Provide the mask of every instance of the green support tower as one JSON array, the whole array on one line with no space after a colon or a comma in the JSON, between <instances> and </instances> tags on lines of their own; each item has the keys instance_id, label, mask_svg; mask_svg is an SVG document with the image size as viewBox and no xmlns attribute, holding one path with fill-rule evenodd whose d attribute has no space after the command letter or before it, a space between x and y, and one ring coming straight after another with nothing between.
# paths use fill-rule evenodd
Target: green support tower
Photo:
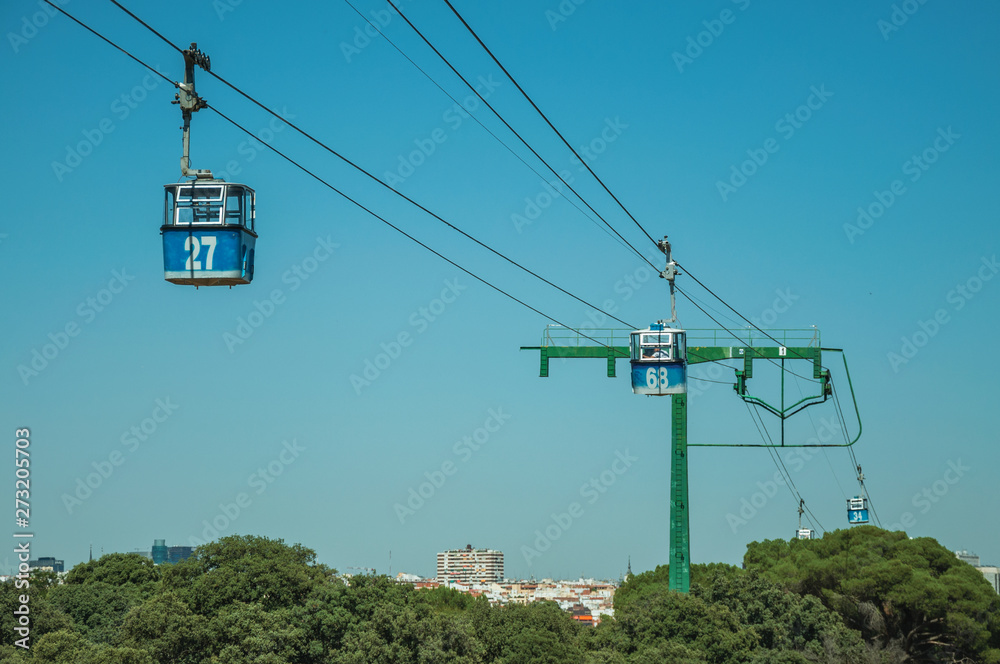
<instances>
[{"instance_id":1,"label":"green support tower","mask_svg":"<svg viewBox=\"0 0 1000 664\"><path fill-rule=\"evenodd\" d=\"M633 393L671 397L671 441L669 555L669 587L686 594L690 586L690 527L688 473L688 447L850 447L861 437L860 417L857 435L843 444L785 445L784 438L784 420L805 408L823 403L834 394L831 373L822 363L823 352L843 352L838 349L820 347L819 331L815 329L795 330L746 331L745 340L726 330L684 330L667 326L676 322L673 279L678 272L670 254L670 246L665 237L659 245L666 255L667 266L660 276L669 280L672 318L642 330L593 330L585 336L574 330L557 326L546 327L540 346L521 347L522 350L538 350L540 358L540 377L548 377L550 358L590 358L607 360L607 377L615 377L615 360L626 358L631 360ZM781 419L781 445L730 443L687 443L686 365L737 359L743 362L742 369L736 369L734 391L746 402L764 408ZM753 364L757 359L771 362L782 368L781 403L774 406L748 393L747 383L753 376ZM786 360L809 361L812 365L812 376L819 386L818 393L804 397L789 405L785 405L784 382ZM845 358L844 367L856 414L857 406ZM720 340L731 337L741 345L719 345ZM690 346L691 341L707 344ZM628 338L629 346L621 345Z\"/></svg>"}]
</instances>

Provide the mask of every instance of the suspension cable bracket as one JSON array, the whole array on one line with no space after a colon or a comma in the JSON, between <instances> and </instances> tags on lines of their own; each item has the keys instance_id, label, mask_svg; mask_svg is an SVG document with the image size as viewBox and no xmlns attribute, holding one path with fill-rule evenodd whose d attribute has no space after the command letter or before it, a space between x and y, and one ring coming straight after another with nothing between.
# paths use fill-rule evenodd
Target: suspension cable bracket
<instances>
[{"instance_id":1,"label":"suspension cable bracket","mask_svg":"<svg viewBox=\"0 0 1000 664\"><path fill-rule=\"evenodd\" d=\"M196 93L194 71L196 65L206 71L210 71L210 57L198 49L196 43L192 42L190 48L182 51L185 61L185 73L183 83L176 83L178 90L172 103L180 105L183 120L182 131L183 152L181 159L181 169L183 177L194 177L198 179L212 179L211 170L190 168L190 124L192 113L208 107L208 103Z\"/></svg>"},{"instance_id":2,"label":"suspension cable bracket","mask_svg":"<svg viewBox=\"0 0 1000 664\"><path fill-rule=\"evenodd\" d=\"M671 305L671 317L668 323L676 323L677 321L674 282L675 277L681 273L678 268L676 263L672 260L671 251L671 246L666 235L663 239L657 242L657 247L664 253L666 260L665 269L660 272L659 276L667 280L669 284Z\"/></svg>"}]
</instances>

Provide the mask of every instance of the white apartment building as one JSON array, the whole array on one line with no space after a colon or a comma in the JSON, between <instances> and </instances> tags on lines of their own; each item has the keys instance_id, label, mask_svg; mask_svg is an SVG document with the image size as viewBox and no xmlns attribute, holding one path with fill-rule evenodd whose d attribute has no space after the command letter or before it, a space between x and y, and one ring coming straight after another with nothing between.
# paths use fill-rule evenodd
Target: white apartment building
<instances>
[{"instance_id":1,"label":"white apartment building","mask_svg":"<svg viewBox=\"0 0 1000 664\"><path fill-rule=\"evenodd\" d=\"M503 552L489 549L473 549L470 544L465 549L448 550L437 554L437 580L443 583L448 582L466 584L486 584L503 582L504 570Z\"/></svg>"}]
</instances>

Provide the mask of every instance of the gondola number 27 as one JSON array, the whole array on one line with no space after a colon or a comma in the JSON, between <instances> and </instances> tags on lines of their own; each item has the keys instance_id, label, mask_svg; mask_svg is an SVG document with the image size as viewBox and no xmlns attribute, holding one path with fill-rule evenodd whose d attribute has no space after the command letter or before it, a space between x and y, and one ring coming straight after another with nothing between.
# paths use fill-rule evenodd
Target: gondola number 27
<instances>
[{"instance_id":1,"label":"gondola number 27","mask_svg":"<svg viewBox=\"0 0 1000 664\"><path fill-rule=\"evenodd\" d=\"M211 236L202 236L199 242L199 238L193 236L189 236L185 239L184 250L189 253L184 269L189 270L211 270L213 265L213 260L217 237ZM205 257L205 267L202 269L202 260L196 260L200 252L202 246L207 247L207 254Z\"/></svg>"},{"instance_id":2,"label":"gondola number 27","mask_svg":"<svg viewBox=\"0 0 1000 664\"><path fill-rule=\"evenodd\" d=\"M667 367L663 366L658 368L654 367L648 368L646 372L646 379L647 387L651 389L661 389L669 386Z\"/></svg>"}]
</instances>

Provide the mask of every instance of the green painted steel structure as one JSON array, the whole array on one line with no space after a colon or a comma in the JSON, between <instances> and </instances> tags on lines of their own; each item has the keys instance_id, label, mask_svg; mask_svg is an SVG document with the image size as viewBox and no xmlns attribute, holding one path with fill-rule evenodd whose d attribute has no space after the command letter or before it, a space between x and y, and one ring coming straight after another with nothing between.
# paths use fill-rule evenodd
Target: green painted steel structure
<instances>
[{"instance_id":1,"label":"green painted steel structure","mask_svg":"<svg viewBox=\"0 0 1000 664\"><path fill-rule=\"evenodd\" d=\"M671 500L669 542L669 588L683 593L688 593L690 584L690 541L688 489L687 400L687 394L675 394L670 396L672 401L671 448L671 477L670 496Z\"/></svg>"},{"instance_id":2,"label":"green painted steel structure","mask_svg":"<svg viewBox=\"0 0 1000 664\"><path fill-rule=\"evenodd\" d=\"M823 351L842 352L837 349L824 349L819 346L819 332L815 329L803 330L768 330L768 340L805 342L809 345L781 346L756 345L748 333L749 346L691 345L691 339L718 341L718 337L733 336L728 332L709 330L688 330L687 363L692 364L731 360L743 360L743 369L736 369L735 391L745 401L762 406L784 420L806 407L824 402L833 393L830 372L822 364ZM669 546L669 588L687 594L690 586L690 547L688 469L688 446L737 447L773 447L768 445L744 444L689 444L687 440L687 394L673 394L671 398L671 465ZM521 347L521 350L538 350L540 355L540 377L549 377L549 360L555 358L586 358L607 360L607 377L616 377L615 365L616 359L630 359L629 346L615 345L620 341L627 341L629 331L615 330L589 330L586 335L547 328L540 346ZM784 405L784 369L782 373L782 405L776 407L748 394L745 382L753 376L753 363L756 359L779 363L783 370L785 360L811 361L813 368L813 378L821 382L820 394L806 397L788 406ZM786 447L841 447L853 445L860 436L860 417L858 435L846 444L790 445ZM580 345L589 341L598 345Z\"/></svg>"}]
</instances>

